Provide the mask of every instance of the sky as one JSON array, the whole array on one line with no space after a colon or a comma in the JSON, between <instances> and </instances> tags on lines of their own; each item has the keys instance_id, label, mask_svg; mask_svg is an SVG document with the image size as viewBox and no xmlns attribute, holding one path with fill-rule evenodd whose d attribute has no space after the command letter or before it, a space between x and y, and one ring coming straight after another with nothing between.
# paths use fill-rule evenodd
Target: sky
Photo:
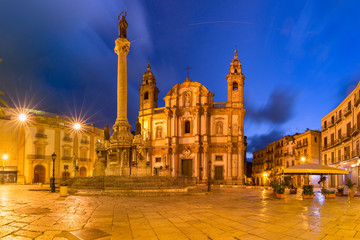
<instances>
[{"instance_id":1,"label":"sky","mask_svg":"<svg viewBox=\"0 0 360 240\"><path fill-rule=\"evenodd\" d=\"M360 15L357 11L360 7L360 1L286 1L256 0L252 1L176 0L123 0L60 0L49 1L39 0L1 0L0 8L0 90L7 94L3 97L11 106L20 105L60 114L85 116L87 122L101 128L107 123L112 127L116 118L117 56L114 52L115 40L118 36L118 14L127 10L128 38L131 44L128 60L128 116L130 124L134 127L139 108L139 87L149 59L159 90L159 107L164 106L163 96L177 83L183 82L186 77L185 66L191 66L190 77L193 81L199 81L214 94L214 102L225 102L227 98L227 87L226 76L236 48L245 77L244 96L246 112L244 132L248 139L247 157L251 157L251 153L286 135L311 129L320 129L322 117L338 105L356 85L360 79Z\"/></svg>"}]
</instances>

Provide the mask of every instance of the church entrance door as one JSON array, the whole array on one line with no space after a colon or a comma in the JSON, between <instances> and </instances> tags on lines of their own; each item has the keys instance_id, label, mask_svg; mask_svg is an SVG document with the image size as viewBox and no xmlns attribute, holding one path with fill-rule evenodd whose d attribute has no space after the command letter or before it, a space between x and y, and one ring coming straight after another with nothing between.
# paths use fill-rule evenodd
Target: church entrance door
<instances>
[{"instance_id":1,"label":"church entrance door","mask_svg":"<svg viewBox=\"0 0 360 240\"><path fill-rule=\"evenodd\" d=\"M45 168L41 165L37 165L34 169L34 183L44 183L45 181Z\"/></svg>"},{"instance_id":2,"label":"church entrance door","mask_svg":"<svg viewBox=\"0 0 360 240\"><path fill-rule=\"evenodd\" d=\"M192 159L182 159L182 176L192 177Z\"/></svg>"},{"instance_id":3,"label":"church entrance door","mask_svg":"<svg viewBox=\"0 0 360 240\"><path fill-rule=\"evenodd\" d=\"M223 180L223 166L215 166L215 180Z\"/></svg>"}]
</instances>

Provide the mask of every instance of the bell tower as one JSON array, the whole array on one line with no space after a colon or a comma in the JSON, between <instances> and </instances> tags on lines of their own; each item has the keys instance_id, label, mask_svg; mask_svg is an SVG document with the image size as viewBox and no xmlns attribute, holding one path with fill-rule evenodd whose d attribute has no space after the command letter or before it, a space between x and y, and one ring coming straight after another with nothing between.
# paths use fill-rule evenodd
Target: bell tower
<instances>
[{"instance_id":1,"label":"bell tower","mask_svg":"<svg viewBox=\"0 0 360 240\"><path fill-rule=\"evenodd\" d=\"M243 96L243 90L245 77L242 73L242 67L237 54L237 50L235 50L234 58L231 63L230 66L230 72L227 74L226 79L227 77L228 94L227 107L238 108L242 108L244 107Z\"/></svg>"},{"instance_id":2,"label":"bell tower","mask_svg":"<svg viewBox=\"0 0 360 240\"><path fill-rule=\"evenodd\" d=\"M147 70L143 75L142 85L139 87L140 93L140 111L150 109L157 108L158 96L159 91L157 87L156 86L156 81L155 77L151 71L150 62L148 62Z\"/></svg>"}]
</instances>

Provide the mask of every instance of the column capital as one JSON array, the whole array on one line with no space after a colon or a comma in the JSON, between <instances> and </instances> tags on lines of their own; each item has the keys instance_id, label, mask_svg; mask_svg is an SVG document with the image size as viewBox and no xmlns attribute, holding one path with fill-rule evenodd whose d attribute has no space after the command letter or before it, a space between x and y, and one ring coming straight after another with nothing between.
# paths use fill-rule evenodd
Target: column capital
<instances>
[{"instance_id":1,"label":"column capital","mask_svg":"<svg viewBox=\"0 0 360 240\"><path fill-rule=\"evenodd\" d=\"M114 52L119 55L120 54L125 54L127 55L129 51L130 47L130 42L125 38L119 38L115 40L115 45Z\"/></svg>"}]
</instances>

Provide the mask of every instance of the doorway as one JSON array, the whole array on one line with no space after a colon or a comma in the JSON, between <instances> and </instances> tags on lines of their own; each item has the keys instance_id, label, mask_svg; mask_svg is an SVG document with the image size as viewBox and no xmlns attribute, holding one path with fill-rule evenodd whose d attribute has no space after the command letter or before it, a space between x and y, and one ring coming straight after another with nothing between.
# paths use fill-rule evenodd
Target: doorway
<instances>
[{"instance_id":1,"label":"doorway","mask_svg":"<svg viewBox=\"0 0 360 240\"><path fill-rule=\"evenodd\" d=\"M182 159L182 176L192 177L192 159Z\"/></svg>"},{"instance_id":2,"label":"doorway","mask_svg":"<svg viewBox=\"0 0 360 240\"><path fill-rule=\"evenodd\" d=\"M223 180L223 166L215 166L215 180Z\"/></svg>"},{"instance_id":3,"label":"doorway","mask_svg":"<svg viewBox=\"0 0 360 240\"><path fill-rule=\"evenodd\" d=\"M34 172L34 183L44 183L45 181L45 168L41 165L37 165L36 167L35 165Z\"/></svg>"},{"instance_id":4,"label":"doorway","mask_svg":"<svg viewBox=\"0 0 360 240\"><path fill-rule=\"evenodd\" d=\"M80 177L86 177L87 173L86 175L87 172L86 167L84 167L84 166L80 168Z\"/></svg>"}]
</instances>

